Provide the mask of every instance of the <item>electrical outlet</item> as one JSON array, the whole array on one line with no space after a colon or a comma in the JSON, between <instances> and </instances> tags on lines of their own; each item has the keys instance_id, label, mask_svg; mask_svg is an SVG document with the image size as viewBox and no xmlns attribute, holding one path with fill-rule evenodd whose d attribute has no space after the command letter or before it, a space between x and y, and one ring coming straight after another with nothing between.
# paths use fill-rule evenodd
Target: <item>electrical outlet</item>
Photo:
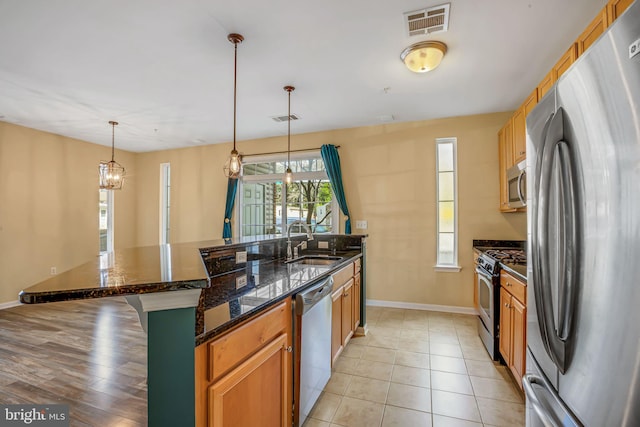
<instances>
[{"instance_id":1,"label":"electrical outlet","mask_svg":"<svg viewBox=\"0 0 640 427\"><path fill-rule=\"evenodd\" d=\"M368 228L368 222L365 220L360 220L356 221L356 229L360 229L364 230Z\"/></svg>"},{"instance_id":2,"label":"electrical outlet","mask_svg":"<svg viewBox=\"0 0 640 427\"><path fill-rule=\"evenodd\" d=\"M56 275L57 273L57 268L54 266L50 268L50 274L52 275Z\"/></svg>"},{"instance_id":3,"label":"electrical outlet","mask_svg":"<svg viewBox=\"0 0 640 427\"><path fill-rule=\"evenodd\" d=\"M240 252L236 252L236 264L245 263L247 262L247 251L238 251Z\"/></svg>"},{"instance_id":4,"label":"electrical outlet","mask_svg":"<svg viewBox=\"0 0 640 427\"><path fill-rule=\"evenodd\" d=\"M247 285L247 275L243 275L236 278L236 289L239 289Z\"/></svg>"},{"instance_id":5,"label":"electrical outlet","mask_svg":"<svg viewBox=\"0 0 640 427\"><path fill-rule=\"evenodd\" d=\"M318 241L318 249L329 249L329 242L327 241Z\"/></svg>"}]
</instances>

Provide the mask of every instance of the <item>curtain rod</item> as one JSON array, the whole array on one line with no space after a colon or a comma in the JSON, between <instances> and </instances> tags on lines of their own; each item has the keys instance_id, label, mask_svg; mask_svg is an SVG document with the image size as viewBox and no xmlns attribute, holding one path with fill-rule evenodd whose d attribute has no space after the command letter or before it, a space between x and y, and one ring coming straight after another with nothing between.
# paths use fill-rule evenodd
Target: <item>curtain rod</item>
<instances>
[{"instance_id":1,"label":"curtain rod","mask_svg":"<svg viewBox=\"0 0 640 427\"><path fill-rule=\"evenodd\" d=\"M248 154L242 154L242 156L255 156L264 155L281 154L285 154L288 152L286 151L277 151L275 152L256 153ZM307 149L302 149L292 150L290 151L291 153L300 152L315 151L319 151L321 149L319 148L311 148ZM340 148L339 144L338 146L334 146L338 149Z\"/></svg>"}]
</instances>

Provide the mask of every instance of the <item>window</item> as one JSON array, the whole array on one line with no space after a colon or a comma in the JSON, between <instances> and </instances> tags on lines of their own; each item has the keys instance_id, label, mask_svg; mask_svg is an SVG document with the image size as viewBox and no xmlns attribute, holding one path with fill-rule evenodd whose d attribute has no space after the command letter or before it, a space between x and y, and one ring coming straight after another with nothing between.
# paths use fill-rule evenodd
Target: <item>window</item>
<instances>
[{"instance_id":1,"label":"window","mask_svg":"<svg viewBox=\"0 0 640 427\"><path fill-rule=\"evenodd\" d=\"M456 159L456 138L441 138L436 140L437 202L437 262L436 269L459 271L457 247L457 182Z\"/></svg>"},{"instance_id":2,"label":"window","mask_svg":"<svg viewBox=\"0 0 640 427\"><path fill-rule=\"evenodd\" d=\"M169 243L170 227L170 163L162 163L160 166L160 226L159 234L160 238L159 244L165 244Z\"/></svg>"},{"instance_id":3,"label":"window","mask_svg":"<svg viewBox=\"0 0 640 427\"><path fill-rule=\"evenodd\" d=\"M237 222L240 236L257 236L282 235L286 234L287 226L296 220L301 220L310 225L314 233L330 233L338 231L338 208L321 158L319 153L306 153L292 156L290 166L293 172L293 182L287 187L283 182L286 165L286 155L245 157L243 160L242 175L238 190L239 213ZM302 227L295 225L291 232L298 233L305 231Z\"/></svg>"},{"instance_id":4,"label":"window","mask_svg":"<svg viewBox=\"0 0 640 427\"><path fill-rule=\"evenodd\" d=\"M99 249L100 253L113 252L114 235L113 230L113 190L109 190L99 189Z\"/></svg>"}]
</instances>

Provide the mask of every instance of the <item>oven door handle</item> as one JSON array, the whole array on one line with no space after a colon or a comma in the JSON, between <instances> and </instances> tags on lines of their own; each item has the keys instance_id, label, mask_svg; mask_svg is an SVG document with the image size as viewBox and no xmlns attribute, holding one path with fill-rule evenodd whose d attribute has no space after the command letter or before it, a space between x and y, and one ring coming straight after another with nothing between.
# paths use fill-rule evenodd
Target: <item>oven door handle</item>
<instances>
[{"instance_id":1,"label":"oven door handle","mask_svg":"<svg viewBox=\"0 0 640 427\"><path fill-rule=\"evenodd\" d=\"M476 267L475 271L479 274L486 278L487 278L491 279L491 275L485 271L480 269L479 267Z\"/></svg>"}]
</instances>

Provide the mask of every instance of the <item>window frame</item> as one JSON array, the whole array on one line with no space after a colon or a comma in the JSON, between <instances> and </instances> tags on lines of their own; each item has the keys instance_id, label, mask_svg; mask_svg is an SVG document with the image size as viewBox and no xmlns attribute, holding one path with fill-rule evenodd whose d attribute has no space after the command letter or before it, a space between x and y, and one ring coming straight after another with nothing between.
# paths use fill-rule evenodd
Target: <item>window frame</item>
<instances>
[{"instance_id":1,"label":"window frame","mask_svg":"<svg viewBox=\"0 0 640 427\"><path fill-rule=\"evenodd\" d=\"M107 216L107 236L106 238L107 242L107 246L106 251L100 250L100 241L99 242L99 254L105 254L113 252L114 248L114 201L115 199L114 194L114 190L99 189L99 213L98 211L99 220L100 222L100 193L105 192L107 196L107 210L106 208ZM99 225L98 236L100 240L100 225Z\"/></svg>"},{"instance_id":2,"label":"window frame","mask_svg":"<svg viewBox=\"0 0 640 427\"><path fill-rule=\"evenodd\" d=\"M435 271L442 272L459 272L461 269L459 262L458 252L459 246L459 237L458 224L459 220L458 213L458 177L457 154L457 137L447 137L445 138L436 138L435 143L435 163L436 185L436 264L434 267ZM440 202L444 201L453 201L453 233L440 231ZM440 173L453 172L453 200L441 200L440 191ZM453 234L453 262L449 263L443 262L441 258L441 234ZM440 165L439 146L442 144L451 144L452 148L452 162L453 166L452 171L440 171Z\"/></svg>"},{"instance_id":3,"label":"window frame","mask_svg":"<svg viewBox=\"0 0 640 427\"><path fill-rule=\"evenodd\" d=\"M240 238L244 237L242 233L243 215L243 206L241 203L245 183L258 183L279 182L284 183L284 173L275 173L271 174L251 175L242 174L239 178L238 187L234 204L236 213L233 228L233 234ZM287 152L261 155L243 156L242 160L243 164L275 162L286 162L287 156ZM334 228L330 234L339 234L340 224L340 215L339 206L335 194L332 188L332 194L331 209L332 209L331 220ZM321 179L329 181L329 178L326 171L304 172L293 172L293 181ZM313 159L322 159L321 155L319 150L291 153L290 158L291 162ZM284 213L286 211L287 203L286 190L282 198L281 207ZM280 224L282 233L264 236L282 237L286 235L286 228Z\"/></svg>"}]
</instances>

